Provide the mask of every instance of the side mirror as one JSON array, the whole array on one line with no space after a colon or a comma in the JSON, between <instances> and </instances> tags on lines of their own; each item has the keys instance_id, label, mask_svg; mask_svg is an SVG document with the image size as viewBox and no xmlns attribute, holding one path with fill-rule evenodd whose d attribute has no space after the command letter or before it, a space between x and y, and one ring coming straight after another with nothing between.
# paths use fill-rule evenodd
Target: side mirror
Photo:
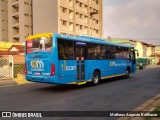
<instances>
[{"instance_id":1,"label":"side mirror","mask_svg":"<svg viewBox=\"0 0 160 120\"><path fill-rule=\"evenodd\" d=\"M137 55L139 58L139 52L137 50Z\"/></svg>"},{"instance_id":2,"label":"side mirror","mask_svg":"<svg viewBox=\"0 0 160 120\"><path fill-rule=\"evenodd\" d=\"M136 53L137 51L137 57L139 57L139 53L138 50L135 50Z\"/></svg>"}]
</instances>

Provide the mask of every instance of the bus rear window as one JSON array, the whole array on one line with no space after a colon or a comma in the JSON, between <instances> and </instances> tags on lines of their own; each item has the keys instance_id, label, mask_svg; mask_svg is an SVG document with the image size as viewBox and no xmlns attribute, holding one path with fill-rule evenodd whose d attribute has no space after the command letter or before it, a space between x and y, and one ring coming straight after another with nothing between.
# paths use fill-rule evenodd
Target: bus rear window
<instances>
[{"instance_id":1,"label":"bus rear window","mask_svg":"<svg viewBox=\"0 0 160 120\"><path fill-rule=\"evenodd\" d=\"M52 37L43 37L39 38L36 38L28 40L27 39L26 46L26 54L28 54L32 52L39 51L51 51L52 49Z\"/></svg>"}]
</instances>

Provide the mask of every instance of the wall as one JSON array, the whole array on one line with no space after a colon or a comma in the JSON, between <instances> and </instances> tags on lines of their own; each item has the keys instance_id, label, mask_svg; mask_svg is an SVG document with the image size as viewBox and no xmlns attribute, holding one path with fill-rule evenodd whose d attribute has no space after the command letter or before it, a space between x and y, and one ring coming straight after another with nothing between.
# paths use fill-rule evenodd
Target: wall
<instances>
[{"instance_id":1,"label":"wall","mask_svg":"<svg viewBox=\"0 0 160 120\"><path fill-rule=\"evenodd\" d=\"M57 10L58 6L57 8L58 3L57 5L57 0L34 0L32 1L33 9L33 34L44 33L48 32L50 33L54 32L58 32L58 14L57 16L58 12Z\"/></svg>"}]
</instances>

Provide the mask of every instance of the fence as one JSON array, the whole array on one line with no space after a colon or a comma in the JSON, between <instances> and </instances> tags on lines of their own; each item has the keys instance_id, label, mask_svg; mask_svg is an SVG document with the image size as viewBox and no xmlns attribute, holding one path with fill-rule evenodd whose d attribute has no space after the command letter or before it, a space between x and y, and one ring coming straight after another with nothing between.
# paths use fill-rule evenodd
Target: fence
<instances>
[{"instance_id":1,"label":"fence","mask_svg":"<svg viewBox=\"0 0 160 120\"><path fill-rule=\"evenodd\" d=\"M12 55L14 56L10 55L4 55L6 56L2 55L4 56L1 55L0 58L0 80L9 79L17 78L20 77L24 77L24 55Z\"/></svg>"},{"instance_id":2,"label":"fence","mask_svg":"<svg viewBox=\"0 0 160 120\"><path fill-rule=\"evenodd\" d=\"M6 79L10 79L12 77L11 72L12 74L12 70L9 63L10 63L11 59L10 56L6 55L2 56L0 58L0 80Z\"/></svg>"},{"instance_id":3,"label":"fence","mask_svg":"<svg viewBox=\"0 0 160 120\"><path fill-rule=\"evenodd\" d=\"M23 71L25 71L24 68L25 70L24 65L25 67L24 62L24 55L14 55L13 58L13 78L24 77L25 72Z\"/></svg>"}]
</instances>

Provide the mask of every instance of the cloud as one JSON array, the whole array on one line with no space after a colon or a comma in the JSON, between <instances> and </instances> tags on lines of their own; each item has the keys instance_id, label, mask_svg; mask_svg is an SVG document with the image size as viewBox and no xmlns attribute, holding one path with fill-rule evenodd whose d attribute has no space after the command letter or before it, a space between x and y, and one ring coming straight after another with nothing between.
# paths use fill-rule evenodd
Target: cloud
<instances>
[{"instance_id":1,"label":"cloud","mask_svg":"<svg viewBox=\"0 0 160 120\"><path fill-rule=\"evenodd\" d=\"M114 0L111 3L111 0L104 0L105 4L104 2L104 34L103 32L104 37L110 36L114 37L129 38L133 39L146 40L146 42L152 42L151 40L155 40L154 42L159 42L160 44L160 32L159 34L160 28L160 0L126 0L118 0L119 2L116 3L117 0L116 1ZM159 39L159 41L157 41L154 39ZM109 4L106 3L109 2Z\"/></svg>"}]
</instances>

